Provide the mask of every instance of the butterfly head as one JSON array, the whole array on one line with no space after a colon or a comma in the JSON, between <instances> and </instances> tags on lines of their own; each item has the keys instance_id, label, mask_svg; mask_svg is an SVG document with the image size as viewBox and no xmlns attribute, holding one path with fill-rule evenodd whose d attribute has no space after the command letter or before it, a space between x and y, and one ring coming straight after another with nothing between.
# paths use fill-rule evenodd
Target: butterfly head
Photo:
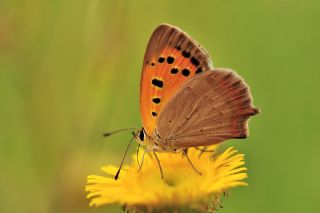
<instances>
[{"instance_id":1,"label":"butterfly head","mask_svg":"<svg viewBox=\"0 0 320 213\"><path fill-rule=\"evenodd\" d=\"M151 151L158 151L163 150L158 144L154 138L148 135L144 129L143 127L142 129L138 131L138 132L135 136L136 139L138 143L146 147L146 150Z\"/></svg>"}]
</instances>

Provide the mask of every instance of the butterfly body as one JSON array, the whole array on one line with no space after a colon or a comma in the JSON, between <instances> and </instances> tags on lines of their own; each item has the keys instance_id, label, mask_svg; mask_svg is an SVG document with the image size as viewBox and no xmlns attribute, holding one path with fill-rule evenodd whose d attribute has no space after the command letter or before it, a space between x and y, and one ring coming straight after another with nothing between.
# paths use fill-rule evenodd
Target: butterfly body
<instances>
[{"instance_id":1,"label":"butterfly body","mask_svg":"<svg viewBox=\"0 0 320 213\"><path fill-rule=\"evenodd\" d=\"M252 104L252 98L248 87L244 80L232 70L223 68L215 69L206 50L180 29L164 23L158 27L152 35L148 44L144 59L140 87L140 110L143 124L143 128L139 131L137 139L139 143L145 145L148 151L159 151L176 152L190 147L205 146L220 143L228 139L237 138L246 138L248 134L248 119L259 112Z\"/></svg>"}]
</instances>

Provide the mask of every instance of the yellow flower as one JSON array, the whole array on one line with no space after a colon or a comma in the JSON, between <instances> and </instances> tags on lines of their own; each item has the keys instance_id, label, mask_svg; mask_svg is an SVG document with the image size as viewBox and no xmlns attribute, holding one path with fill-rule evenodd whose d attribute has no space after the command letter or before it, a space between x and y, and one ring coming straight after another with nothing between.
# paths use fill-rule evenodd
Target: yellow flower
<instances>
[{"instance_id":1,"label":"yellow flower","mask_svg":"<svg viewBox=\"0 0 320 213\"><path fill-rule=\"evenodd\" d=\"M146 155L144 161L142 169L138 172L139 166L134 156L133 164L124 166L117 181L114 178L118 168L114 166L107 166L101 168L108 176L106 177L94 175L88 176L88 183L85 190L89 193L87 198L91 199L90 206L98 206L106 204L118 203L125 206L129 209L139 212L151 212L154 210L165 212L166 209L172 209L176 210L184 208L201 210L208 212L211 206L212 212L220 201L220 197L227 189L238 186L245 186L243 179L247 178L246 169L244 166L244 154L237 154L236 150L231 147L219 155L213 155L209 152L204 153L200 156L200 151L194 148L188 149L188 155L191 161L202 174L202 175L197 174L192 168L185 157L179 154L169 153L158 153L163 171L164 178L162 180L158 165L152 155ZM217 146L213 146L210 148L216 150Z\"/></svg>"}]
</instances>

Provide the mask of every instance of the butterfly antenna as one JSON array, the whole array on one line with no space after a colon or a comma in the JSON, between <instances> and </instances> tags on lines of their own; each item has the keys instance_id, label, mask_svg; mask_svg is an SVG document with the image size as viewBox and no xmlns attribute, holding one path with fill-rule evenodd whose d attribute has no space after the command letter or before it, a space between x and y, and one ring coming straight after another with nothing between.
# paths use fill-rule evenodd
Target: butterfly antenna
<instances>
[{"instance_id":1,"label":"butterfly antenna","mask_svg":"<svg viewBox=\"0 0 320 213\"><path fill-rule=\"evenodd\" d=\"M103 136L106 137L107 137L119 132L131 130L139 130L139 128L131 127L130 128L126 128L113 131L104 133Z\"/></svg>"},{"instance_id":2,"label":"butterfly antenna","mask_svg":"<svg viewBox=\"0 0 320 213\"><path fill-rule=\"evenodd\" d=\"M134 135L131 139L128 145L127 146L126 150L120 165L118 170L114 178L115 178L116 181L119 177L120 172L123 164L124 162L124 160L126 156L130 146L132 142L135 137L134 131L133 134Z\"/></svg>"}]
</instances>

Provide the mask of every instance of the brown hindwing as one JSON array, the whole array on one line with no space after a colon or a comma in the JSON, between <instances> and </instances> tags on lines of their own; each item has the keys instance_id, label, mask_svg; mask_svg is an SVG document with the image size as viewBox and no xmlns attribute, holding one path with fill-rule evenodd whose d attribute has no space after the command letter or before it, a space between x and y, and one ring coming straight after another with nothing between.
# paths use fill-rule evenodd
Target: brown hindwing
<instances>
[{"instance_id":1,"label":"brown hindwing","mask_svg":"<svg viewBox=\"0 0 320 213\"><path fill-rule=\"evenodd\" d=\"M184 85L177 92L163 109L158 122L157 130L159 135L165 144L175 148L182 148L198 146L205 146L219 143L228 139L237 138L246 138L248 135L248 118L256 114L260 111L253 107L251 94L247 85L242 78L233 71L229 69L221 69L214 69L213 72L206 72L190 80Z\"/></svg>"}]
</instances>

